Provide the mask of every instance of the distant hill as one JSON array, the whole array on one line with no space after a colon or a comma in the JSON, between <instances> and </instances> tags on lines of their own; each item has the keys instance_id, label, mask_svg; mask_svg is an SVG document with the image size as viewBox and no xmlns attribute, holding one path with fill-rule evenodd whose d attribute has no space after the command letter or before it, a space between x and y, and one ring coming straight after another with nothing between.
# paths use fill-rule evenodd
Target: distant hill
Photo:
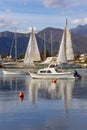
<instances>
[{"instance_id":1,"label":"distant hill","mask_svg":"<svg viewBox=\"0 0 87 130\"><path fill-rule=\"evenodd\" d=\"M36 34L36 37L40 52L42 52L44 49L44 33L45 35L45 44L46 42L47 49L50 53L51 49L51 38L52 40L52 46L54 55L58 54L58 52L62 36L63 31L62 29L47 27L49 28L46 28L42 30ZM74 34L74 30L73 32L71 32L72 41L73 45L74 53L75 54L87 53L87 37L84 37L83 34L79 34L79 32L77 35L76 31ZM10 53L10 51L14 35L14 33L12 32L4 31L6 32L1 32L0 35L0 54L2 55L6 55ZM18 55L25 54L25 53L29 39L30 34L29 36L29 34L24 34L18 33L16 34L17 36L17 45ZM14 53L11 54L14 56ZM51 36L52 33L52 38Z\"/></svg>"},{"instance_id":2,"label":"distant hill","mask_svg":"<svg viewBox=\"0 0 87 130\"><path fill-rule=\"evenodd\" d=\"M13 40L14 34L15 33L11 32L5 31L7 32L1 32L0 35L0 54L2 55L6 55L10 53L11 48ZM17 45L18 55L24 53L25 52L29 37L29 35L28 35L17 33ZM13 52L12 50L12 55L14 55L14 51ZM14 47L16 46L13 46L13 50L14 50Z\"/></svg>"},{"instance_id":3,"label":"distant hill","mask_svg":"<svg viewBox=\"0 0 87 130\"><path fill-rule=\"evenodd\" d=\"M50 28L47 28L43 30L38 33L40 38L43 39L43 36L45 32L46 38L46 42L48 46L49 44L49 51L50 49L50 45L51 41L50 43L51 36L51 32L52 32L53 38L52 42L53 40L53 48L55 53L58 53L59 48L62 36L63 32L63 30L62 29L52 28L48 27ZM81 35L71 32L71 36L73 45L74 54L76 54L87 53L87 49L86 51L87 47L87 43L86 40L87 42L87 37L85 37Z\"/></svg>"},{"instance_id":4,"label":"distant hill","mask_svg":"<svg viewBox=\"0 0 87 130\"><path fill-rule=\"evenodd\" d=\"M71 31L80 35L85 36L87 37L87 24L83 25L79 25L75 28L72 28Z\"/></svg>"}]
</instances>

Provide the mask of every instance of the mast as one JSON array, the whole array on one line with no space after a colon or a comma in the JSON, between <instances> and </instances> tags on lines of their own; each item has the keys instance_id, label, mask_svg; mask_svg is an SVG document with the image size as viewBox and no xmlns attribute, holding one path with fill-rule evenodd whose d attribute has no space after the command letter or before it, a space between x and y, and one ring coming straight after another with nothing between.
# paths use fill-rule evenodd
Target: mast
<instances>
[{"instance_id":1,"label":"mast","mask_svg":"<svg viewBox=\"0 0 87 130\"><path fill-rule=\"evenodd\" d=\"M50 38L51 42L51 56L53 56L53 39L52 30L51 32L51 40Z\"/></svg>"},{"instance_id":2,"label":"mast","mask_svg":"<svg viewBox=\"0 0 87 130\"><path fill-rule=\"evenodd\" d=\"M15 48L15 61L17 61L17 38L16 31L16 27L15 30L15 36L14 34L15 38L14 36Z\"/></svg>"},{"instance_id":3,"label":"mast","mask_svg":"<svg viewBox=\"0 0 87 130\"><path fill-rule=\"evenodd\" d=\"M45 40L46 42L46 37L44 32L44 61L46 58L46 43Z\"/></svg>"}]
</instances>

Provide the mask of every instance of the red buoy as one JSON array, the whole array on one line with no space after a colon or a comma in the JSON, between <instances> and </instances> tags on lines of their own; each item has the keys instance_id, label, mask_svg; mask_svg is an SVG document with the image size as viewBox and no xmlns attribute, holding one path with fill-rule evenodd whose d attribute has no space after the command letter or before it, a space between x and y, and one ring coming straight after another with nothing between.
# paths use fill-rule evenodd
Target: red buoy
<instances>
[{"instance_id":1,"label":"red buoy","mask_svg":"<svg viewBox=\"0 0 87 130\"><path fill-rule=\"evenodd\" d=\"M24 93L21 91L20 90L19 97L25 98L24 97Z\"/></svg>"},{"instance_id":2,"label":"red buoy","mask_svg":"<svg viewBox=\"0 0 87 130\"><path fill-rule=\"evenodd\" d=\"M55 83L56 84L57 79L53 80L52 79L52 83Z\"/></svg>"},{"instance_id":3,"label":"red buoy","mask_svg":"<svg viewBox=\"0 0 87 130\"><path fill-rule=\"evenodd\" d=\"M19 97L20 101L23 101L24 97Z\"/></svg>"}]
</instances>

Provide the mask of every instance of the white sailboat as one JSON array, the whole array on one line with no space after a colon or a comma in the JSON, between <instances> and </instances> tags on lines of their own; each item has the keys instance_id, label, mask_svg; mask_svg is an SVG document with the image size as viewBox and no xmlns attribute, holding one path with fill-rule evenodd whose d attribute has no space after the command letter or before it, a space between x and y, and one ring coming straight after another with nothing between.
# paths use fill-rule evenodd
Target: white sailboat
<instances>
[{"instance_id":1,"label":"white sailboat","mask_svg":"<svg viewBox=\"0 0 87 130\"><path fill-rule=\"evenodd\" d=\"M30 67L34 67L35 65L34 61L35 62L37 62L41 60L39 49L37 43L35 35L35 32L33 26L30 33L30 37L29 41L25 55L24 60L24 66Z\"/></svg>"},{"instance_id":2,"label":"white sailboat","mask_svg":"<svg viewBox=\"0 0 87 130\"><path fill-rule=\"evenodd\" d=\"M73 61L74 59L73 47L72 46L71 34L69 30L67 19L66 20L66 24L63 34L60 47L58 56L57 60L58 64L65 63L67 63L69 61Z\"/></svg>"},{"instance_id":3,"label":"white sailboat","mask_svg":"<svg viewBox=\"0 0 87 130\"><path fill-rule=\"evenodd\" d=\"M15 30L14 36L13 40L14 38L14 42L12 44L10 52L10 56L8 56L9 60L8 62L3 62L2 64L3 68L11 68L9 69L13 68L11 69L16 68L22 68L23 67L23 63L18 61L17 58L17 37L16 32ZM12 47L16 48L14 49L15 53L15 60L14 61L11 59ZM13 47L13 45L14 45L14 46Z\"/></svg>"},{"instance_id":4,"label":"white sailboat","mask_svg":"<svg viewBox=\"0 0 87 130\"><path fill-rule=\"evenodd\" d=\"M18 68L25 67L29 67L33 69L37 67L35 66L34 62L39 61L41 60L39 51L36 39L35 34L33 26L30 34L30 37L27 49L25 54L24 61L22 62L14 61L16 62L10 62L4 63L4 68L6 64L7 67L5 68L9 67L7 68L16 68L20 67ZM18 71L14 72L14 70L8 69L9 70L5 69L3 71L3 74L25 74L27 73L23 71L21 72L22 71L16 72ZM17 53L15 50L16 55L17 57ZM16 44L15 45L16 47ZM15 58L16 60L16 57Z\"/></svg>"},{"instance_id":5,"label":"white sailboat","mask_svg":"<svg viewBox=\"0 0 87 130\"><path fill-rule=\"evenodd\" d=\"M62 38L59 50L58 56L56 62L49 65L49 67L53 67L51 66L55 67L53 66L60 68L62 67L64 69L68 69L81 68L81 66L79 65L75 65L77 64L71 63L69 65L68 61L74 61L74 55L72 43L70 30L69 29L67 20L66 18L66 23L65 28L63 32Z\"/></svg>"},{"instance_id":6,"label":"white sailboat","mask_svg":"<svg viewBox=\"0 0 87 130\"><path fill-rule=\"evenodd\" d=\"M2 70L2 73L5 75L9 74L7 75L12 74L10 75L17 74L26 74L28 73L20 70L15 70L16 67L16 69L19 68L23 68L23 62L19 62L17 59L17 42L16 31L14 37L14 42L15 46L14 44L15 50L15 61L10 61L2 63L3 68L6 68ZM10 55L11 57L11 53L10 51ZM11 49L12 51L12 46ZM13 46L13 43L12 44Z\"/></svg>"}]
</instances>

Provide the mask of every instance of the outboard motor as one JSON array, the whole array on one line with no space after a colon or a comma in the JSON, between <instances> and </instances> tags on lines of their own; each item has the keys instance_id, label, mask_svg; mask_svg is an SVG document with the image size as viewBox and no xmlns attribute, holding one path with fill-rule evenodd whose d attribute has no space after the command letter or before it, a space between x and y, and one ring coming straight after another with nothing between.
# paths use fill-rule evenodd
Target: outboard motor
<instances>
[{"instance_id":1,"label":"outboard motor","mask_svg":"<svg viewBox=\"0 0 87 130\"><path fill-rule=\"evenodd\" d=\"M75 69L74 73L74 77L76 77L80 79L81 79L81 76Z\"/></svg>"}]
</instances>

